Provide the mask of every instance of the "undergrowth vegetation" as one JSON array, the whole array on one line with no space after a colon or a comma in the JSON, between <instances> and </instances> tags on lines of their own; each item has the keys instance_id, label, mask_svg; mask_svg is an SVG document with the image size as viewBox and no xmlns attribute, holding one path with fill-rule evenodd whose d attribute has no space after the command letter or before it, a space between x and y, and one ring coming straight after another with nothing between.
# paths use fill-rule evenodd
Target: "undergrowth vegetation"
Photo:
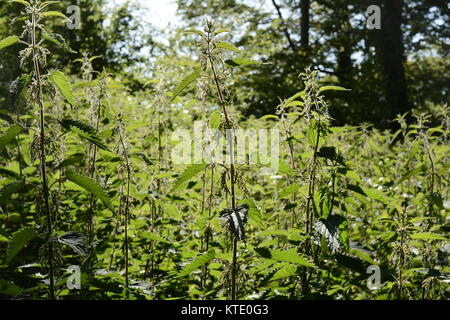
<instances>
[{"instance_id":1,"label":"undergrowth vegetation","mask_svg":"<svg viewBox=\"0 0 450 320\"><path fill-rule=\"evenodd\" d=\"M336 127L328 112L327 92L351 96L351 90L322 84L313 68L299 71L298 94L281 98L276 114L256 118L244 118L237 112L228 89L231 72L239 73L240 68L258 68L259 62L247 59L245 54L231 44L220 40L225 31L208 21L204 30L186 30L197 37L198 65L187 67L183 78L175 88L161 71L153 90L131 96L113 75L92 68L93 56L81 55L78 61L83 77L71 79L60 70L48 70L47 63L55 50L70 50L60 38L47 31L45 24L48 19L65 19L62 14L51 9L52 1L13 1L23 8L23 15L15 22L23 25L23 33L0 40L0 50L13 45L17 46L23 74L9 87L15 103L8 113L0 113L0 298L22 299L448 299L450 272L448 264L449 244L449 111L447 105L440 108L442 125L431 127L427 114L414 114L414 124L408 125L403 114L395 120L401 125L397 132L380 131L367 125ZM233 161L177 164L172 161L173 133L177 128L191 128L194 121L201 119L204 132L210 127L227 134L227 145L233 149L240 134L239 128L278 129L280 134L279 170L272 174L265 174L263 165L237 164ZM79 266L81 287L70 291L67 285L71 266ZM377 288L368 287L369 269L379 269L381 282Z\"/></svg>"}]
</instances>

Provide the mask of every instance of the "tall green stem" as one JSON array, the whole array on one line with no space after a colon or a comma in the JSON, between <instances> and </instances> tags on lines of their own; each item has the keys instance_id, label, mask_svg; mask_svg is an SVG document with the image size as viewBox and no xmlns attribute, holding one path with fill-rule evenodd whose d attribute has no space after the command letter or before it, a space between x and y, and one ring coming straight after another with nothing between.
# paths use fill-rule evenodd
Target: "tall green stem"
<instances>
[{"instance_id":1,"label":"tall green stem","mask_svg":"<svg viewBox=\"0 0 450 320\"><path fill-rule=\"evenodd\" d=\"M235 187L235 183L236 175L234 163L234 150L233 146L234 136L232 130L230 130L227 136L228 140L230 155L230 176L231 192L232 210L234 211L236 207ZM211 50L208 50L208 58L211 65L211 69L213 74L215 84L224 115L225 119L225 123L226 129L232 129L232 122L229 117L227 109L225 104L225 100L221 89L211 54ZM232 234L233 242L233 248L231 280L231 299L236 301L237 289L237 272L238 274L237 265L237 250L238 240L236 236Z\"/></svg>"},{"instance_id":2,"label":"tall green stem","mask_svg":"<svg viewBox=\"0 0 450 320\"><path fill-rule=\"evenodd\" d=\"M37 12L37 8L34 6L32 14L32 33L31 35L33 55L33 61L35 77L37 88L37 99L39 107L40 121L39 120L40 128L40 142L39 140L40 154L41 180L44 202L44 207L47 220L47 238L50 239L52 232L52 221L49 203L49 191L46 173L46 163L45 140L45 121L44 116L45 112L44 107L41 74L39 64L36 38ZM54 278L53 247L52 242L48 241L49 249L49 273L50 283L49 287L50 291L49 297L52 301L55 299Z\"/></svg>"}]
</instances>

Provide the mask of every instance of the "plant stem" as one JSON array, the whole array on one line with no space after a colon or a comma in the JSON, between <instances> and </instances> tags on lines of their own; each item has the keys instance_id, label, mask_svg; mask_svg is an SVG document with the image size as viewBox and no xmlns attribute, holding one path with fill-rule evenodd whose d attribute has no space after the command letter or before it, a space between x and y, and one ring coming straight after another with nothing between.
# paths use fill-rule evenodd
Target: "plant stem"
<instances>
[{"instance_id":1,"label":"plant stem","mask_svg":"<svg viewBox=\"0 0 450 320\"><path fill-rule=\"evenodd\" d=\"M43 193L45 213L47 220L47 238L49 239L52 234L52 221L49 203L49 192L46 171L45 133L44 105L43 102L43 94L41 76L38 58L36 36L37 12L37 8L33 6L32 21L32 39L33 59L34 71L38 90L37 94L38 96L39 112L40 116L39 120L40 130L40 155L41 177L41 181ZM55 300L54 277L53 246L52 242L48 241L49 251L49 273L50 283L49 287L50 291L49 297L51 300Z\"/></svg>"},{"instance_id":2,"label":"plant stem","mask_svg":"<svg viewBox=\"0 0 450 320\"><path fill-rule=\"evenodd\" d=\"M127 174L127 190L125 206L125 219L124 223L125 233L125 268L126 288L126 292L127 300L129 297L129 282L128 259L129 252L128 241L128 231L129 209L130 186L131 178L131 169L129 163L128 153L125 144L123 135L121 131L123 126L119 125L118 132L121 145L123 150L123 154L125 161L126 168Z\"/></svg>"},{"instance_id":3,"label":"plant stem","mask_svg":"<svg viewBox=\"0 0 450 320\"><path fill-rule=\"evenodd\" d=\"M215 84L224 115L225 119L225 124L226 128L230 134L227 134L228 141L229 145L230 155L230 176L231 192L232 210L234 211L236 207L235 190L235 180L236 176L234 162L234 150L233 145L234 137L232 129L232 124L229 118L223 95L211 55L211 52L208 43L208 58L211 65L211 69L213 74ZM233 241L233 250L231 280L231 299L236 301L236 291L237 267L237 248L238 242L236 236L232 235Z\"/></svg>"}]
</instances>

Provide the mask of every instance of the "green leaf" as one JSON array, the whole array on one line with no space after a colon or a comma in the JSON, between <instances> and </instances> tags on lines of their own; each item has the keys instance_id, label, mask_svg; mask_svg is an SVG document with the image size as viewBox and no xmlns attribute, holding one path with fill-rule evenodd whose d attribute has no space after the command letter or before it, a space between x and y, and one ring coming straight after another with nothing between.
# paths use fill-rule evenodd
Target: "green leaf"
<instances>
[{"instance_id":1,"label":"green leaf","mask_svg":"<svg viewBox=\"0 0 450 320\"><path fill-rule=\"evenodd\" d=\"M420 149L420 145L419 141L415 140L417 141L412 142L410 152L408 155L408 163L411 160Z\"/></svg>"},{"instance_id":2,"label":"green leaf","mask_svg":"<svg viewBox=\"0 0 450 320\"><path fill-rule=\"evenodd\" d=\"M68 166L81 163L84 159L84 154L80 153L75 153L68 158L61 162L60 165L58 165L56 169L60 169Z\"/></svg>"},{"instance_id":3,"label":"green leaf","mask_svg":"<svg viewBox=\"0 0 450 320\"><path fill-rule=\"evenodd\" d=\"M317 142L318 136L319 135L318 130L316 125L316 121L313 119L312 119L309 125L307 132L307 136L308 142L311 147L315 147ZM318 145L320 145L320 138L319 136L319 141Z\"/></svg>"},{"instance_id":4,"label":"green leaf","mask_svg":"<svg viewBox=\"0 0 450 320\"><path fill-rule=\"evenodd\" d=\"M348 189L359 194L366 196L371 199L381 202L389 206L393 207L397 207L398 205L398 201L385 195L382 191L376 189L370 188L361 187L357 185L348 184L346 189Z\"/></svg>"},{"instance_id":5,"label":"green leaf","mask_svg":"<svg viewBox=\"0 0 450 320\"><path fill-rule=\"evenodd\" d=\"M216 36L222 33L228 32L232 32L228 29L224 28L221 28L217 30L214 32L214 36L215 34Z\"/></svg>"},{"instance_id":6,"label":"green leaf","mask_svg":"<svg viewBox=\"0 0 450 320\"><path fill-rule=\"evenodd\" d=\"M334 257L337 262L346 267L361 274L365 274L368 266L368 263L364 263L366 262L354 257L338 253L334 255Z\"/></svg>"},{"instance_id":7,"label":"green leaf","mask_svg":"<svg viewBox=\"0 0 450 320\"><path fill-rule=\"evenodd\" d=\"M23 131L23 128L19 125L15 124L8 128L8 129L4 135L0 136L0 153L6 145L12 142L17 135Z\"/></svg>"},{"instance_id":8,"label":"green leaf","mask_svg":"<svg viewBox=\"0 0 450 320\"><path fill-rule=\"evenodd\" d=\"M427 197L432 200L430 201L435 205L441 210L444 210L444 207L442 195L438 192L435 192Z\"/></svg>"},{"instance_id":9,"label":"green leaf","mask_svg":"<svg viewBox=\"0 0 450 320\"><path fill-rule=\"evenodd\" d=\"M20 179L20 174L14 171L2 167L1 169L0 167L0 175L6 177L12 177L10 178Z\"/></svg>"},{"instance_id":10,"label":"green leaf","mask_svg":"<svg viewBox=\"0 0 450 320\"><path fill-rule=\"evenodd\" d=\"M289 264L284 266L276 272L275 273L269 281L273 281L285 278L296 275L297 270L297 266Z\"/></svg>"},{"instance_id":11,"label":"green leaf","mask_svg":"<svg viewBox=\"0 0 450 320\"><path fill-rule=\"evenodd\" d=\"M342 87L336 86L324 86L319 89L319 92L330 91L330 90L335 91L351 91L351 89L347 89Z\"/></svg>"},{"instance_id":12,"label":"green leaf","mask_svg":"<svg viewBox=\"0 0 450 320\"><path fill-rule=\"evenodd\" d=\"M396 183L397 184L399 184L406 180L407 180L414 175L420 173L424 171L425 167L423 166L418 166L420 167L410 170L403 175Z\"/></svg>"},{"instance_id":13,"label":"green leaf","mask_svg":"<svg viewBox=\"0 0 450 320\"><path fill-rule=\"evenodd\" d=\"M19 37L15 36L10 36L1 40L0 41L0 50L7 47L19 42L20 41Z\"/></svg>"},{"instance_id":14,"label":"green leaf","mask_svg":"<svg viewBox=\"0 0 450 320\"><path fill-rule=\"evenodd\" d=\"M66 50L71 53L77 53L76 51L72 50L66 42L64 38L60 35L59 34L55 34L43 33L42 36L42 38L47 40Z\"/></svg>"},{"instance_id":15,"label":"green leaf","mask_svg":"<svg viewBox=\"0 0 450 320\"><path fill-rule=\"evenodd\" d=\"M184 78L176 88L169 102L170 103L187 87L199 77L201 73L200 71L201 70L197 68L190 74Z\"/></svg>"},{"instance_id":16,"label":"green leaf","mask_svg":"<svg viewBox=\"0 0 450 320\"><path fill-rule=\"evenodd\" d=\"M300 91L302 92L299 92L295 94L289 98L285 101L285 104L289 104L299 97L303 97L307 94L306 93L305 91Z\"/></svg>"},{"instance_id":17,"label":"green leaf","mask_svg":"<svg viewBox=\"0 0 450 320\"><path fill-rule=\"evenodd\" d=\"M196 270L210 261L215 258L215 254L214 250L210 250L207 252L199 255L192 261L184 267L183 267L181 271L176 274L175 278L180 278L185 276Z\"/></svg>"},{"instance_id":18,"label":"green leaf","mask_svg":"<svg viewBox=\"0 0 450 320\"><path fill-rule=\"evenodd\" d=\"M287 164L284 162L280 161L279 164L279 170L280 172L285 174L289 176L296 176L296 172Z\"/></svg>"},{"instance_id":19,"label":"green leaf","mask_svg":"<svg viewBox=\"0 0 450 320\"><path fill-rule=\"evenodd\" d=\"M50 17L59 17L63 18L67 20L71 20L69 18L62 13L57 11L46 11L41 14L41 16L45 18Z\"/></svg>"},{"instance_id":20,"label":"green leaf","mask_svg":"<svg viewBox=\"0 0 450 320\"><path fill-rule=\"evenodd\" d=\"M78 136L89 141L98 147L104 150L108 150L108 148L99 136L97 130L88 123L84 121L80 120L66 119L62 119L64 120L58 121L64 129L70 130L78 134Z\"/></svg>"},{"instance_id":21,"label":"green leaf","mask_svg":"<svg viewBox=\"0 0 450 320\"><path fill-rule=\"evenodd\" d=\"M372 265L377 265L377 263L371 258L370 254L362 250L360 250L356 248L352 248L350 251L356 256L360 259L369 263Z\"/></svg>"},{"instance_id":22,"label":"green leaf","mask_svg":"<svg viewBox=\"0 0 450 320\"><path fill-rule=\"evenodd\" d=\"M108 195L99 184L90 178L70 171L66 171L66 176L68 179L94 195L98 198L104 203L106 207L111 208L111 200Z\"/></svg>"},{"instance_id":23,"label":"green leaf","mask_svg":"<svg viewBox=\"0 0 450 320\"><path fill-rule=\"evenodd\" d=\"M244 52L233 45L227 42L219 42L216 44L216 48L224 49L227 50L237 52Z\"/></svg>"},{"instance_id":24,"label":"green leaf","mask_svg":"<svg viewBox=\"0 0 450 320\"><path fill-rule=\"evenodd\" d=\"M8 202L11 200L10 198L12 194L19 192L21 189L25 187L24 183L20 181L16 181L8 184L4 186L0 189L0 204Z\"/></svg>"},{"instance_id":25,"label":"green leaf","mask_svg":"<svg viewBox=\"0 0 450 320\"><path fill-rule=\"evenodd\" d=\"M60 3L60 1L46 1L41 4L41 8L44 8L50 5Z\"/></svg>"},{"instance_id":26,"label":"green leaf","mask_svg":"<svg viewBox=\"0 0 450 320\"><path fill-rule=\"evenodd\" d=\"M291 249L286 251L278 250L273 250L261 247L254 249L257 254L264 258L278 261L291 263L293 264L300 265L308 267L315 267L314 263L308 260L304 257L299 255L295 250L296 249Z\"/></svg>"},{"instance_id":27,"label":"green leaf","mask_svg":"<svg viewBox=\"0 0 450 320\"><path fill-rule=\"evenodd\" d=\"M294 193L295 193L299 190L300 186L297 184L293 184L285 188L279 192L278 197L279 199L288 197L289 196Z\"/></svg>"},{"instance_id":28,"label":"green leaf","mask_svg":"<svg viewBox=\"0 0 450 320\"><path fill-rule=\"evenodd\" d=\"M220 126L221 120L221 113L217 111L213 113L212 114L210 117L210 122L211 128L216 129Z\"/></svg>"},{"instance_id":29,"label":"green leaf","mask_svg":"<svg viewBox=\"0 0 450 320\"><path fill-rule=\"evenodd\" d=\"M252 199L244 199L239 202L239 205L243 204L247 204L249 208L248 215L250 221L253 221L262 228L265 228L265 223L264 225L263 217L261 212L258 208L254 200Z\"/></svg>"},{"instance_id":30,"label":"green leaf","mask_svg":"<svg viewBox=\"0 0 450 320\"><path fill-rule=\"evenodd\" d=\"M139 233L139 237L142 238L146 239L160 242L169 243L169 241L168 241L157 234L155 233L144 231Z\"/></svg>"},{"instance_id":31,"label":"green leaf","mask_svg":"<svg viewBox=\"0 0 450 320\"><path fill-rule=\"evenodd\" d=\"M279 118L278 116L270 114L266 114L268 115L265 115L259 118L259 120L270 119L274 119L278 120Z\"/></svg>"},{"instance_id":32,"label":"green leaf","mask_svg":"<svg viewBox=\"0 0 450 320\"><path fill-rule=\"evenodd\" d=\"M381 202L387 205L390 205L392 200L381 191L376 189L362 188L365 194L370 198Z\"/></svg>"},{"instance_id":33,"label":"green leaf","mask_svg":"<svg viewBox=\"0 0 450 320\"><path fill-rule=\"evenodd\" d=\"M7 264L20 252L27 243L36 237L36 231L34 227L27 227L18 231L13 234L12 239L6 251L5 260Z\"/></svg>"},{"instance_id":34,"label":"green leaf","mask_svg":"<svg viewBox=\"0 0 450 320\"><path fill-rule=\"evenodd\" d=\"M48 78L49 78L50 82L52 82L67 101L67 102L73 106L77 105L76 104L76 103L72 87L69 81L63 72L56 70L50 74Z\"/></svg>"},{"instance_id":35,"label":"green leaf","mask_svg":"<svg viewBox=\"0 0 450 320\"><path fill-rule=\"evenodd\" d=\"M295 101L297 100L284 104L288 107L295 106L304 106L304 103L299 101ZM298 113L292 113L289 115L294 116L299 116L302 114Z\"/></svg>"},{"instance_id":36,"label":"green leaf","mask_svg":"<svg viewBox=\"0 0 450 320\"><path fill-rule=\"evenodd\" d=\"M447 238L439 234L428 232L418 232L420 233L415 233L411 235L411 238L417 240L448 240Z\"/></svg>"},{"instance_id":37,"label":"green leaf","mask_svg":"<svg viewBox=\"0 0 450 320\"><path fill-rule=\"evenodd\" d=\"M251 65L258 65L262 63L260 62L248 59L240 58L233 58L235 59L231 59L225 60L225 64L230 67L244 66Z\"/></svg>"},{"instance_id":38,"label":"green leaf","mask_svg":"<svg viewBox=\"0 0 450 320\"><path fill-rule=\"evenodd\" d=\"M203 32L199 30L193 29L187 29L189 30L184 30L185 33L194 33L202 37L203 38L205 38L205 36Z\"/></svg>"},{"instance_id":39,"label":"green leaf","mask_svg":"<svg viewBox=\"0 0 450 320\"><path fill-rule=\"evenodd\" d=\"M0 295L15 296L19 294L22 290L22 289L13 283L2 279L0 279Z\"/></svg>"},{"instance_id":40,"label":"green leaf","mask_svg":"<svg viewBox=\"0 0 450 320\"><path fill-rule=\"evenodd\" d=\"M348 250L349 248L349 243L347 227L347 220L343 216L335 214L336 215L331 215L326 219L320 219L314 223L314 229L326 239L328 246L333 253L340 251L342 247Z\"/></svg>"},{"instance_id":41,"label":"green leaf","mask_svg":"<svg viewBox=\"0 0 450 320\"><path fill-rule=\"evenodd\" d=\"M184 170L182 174L179 176L174 185L171 191L174 191L178 189L185 183L191 179L193 177L205 169L208 165L209 164L192 164Z\"/></svg>"},{"instance_id":42,"label":"green leaf","mask_svg":"<svg viewBox=\"0 0 450 320\"><path fill-rule=\"evenodd\" d=\"M154 166L155 164L145 153L141 152L137 153L131 154L131 156L137 157L143 161L148 165L150 166Z\"/></svg>"},{"instance_id":43,"label":"green leaf","mask_svg":"<svg viewBox=\"0 0 450 320\"><path fill-rule=\"evenodd\" d=\"M22 4L28 7L30 7L31 6L29 2L22 0L11 0L8 2L13 3L17 3Z\"/></svg>"}]
</instances>

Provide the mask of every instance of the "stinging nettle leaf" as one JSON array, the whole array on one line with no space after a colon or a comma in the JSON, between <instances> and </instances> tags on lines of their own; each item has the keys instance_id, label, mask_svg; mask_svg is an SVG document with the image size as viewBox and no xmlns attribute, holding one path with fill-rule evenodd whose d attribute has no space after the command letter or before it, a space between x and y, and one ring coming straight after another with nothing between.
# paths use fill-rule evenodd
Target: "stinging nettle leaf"
<instances>
[{"instance_id":1,"label":"stinging nettle leaf","mask_svg":"<svg viewBox=\"0 0 450 320\"><path fill-rule=\"evenodd\" d=\"M42 33L42 38L47 40L66 50L71 53L77 53L77 52L71 49L68 45L65 40L61 35L57 34Z\"/></svg>"},{"instance_id":2,"label":"stinging nettle leaf","mask_svg":"<svg viewBox=\"0 0 450 320\"><path fill-rule=\"evenodd\" d=\"M74 106L77 104L76 103L72 87L68 79L64 73L60 71L56 70L55 69L48 77L48 78L55 86L67 101L70 105Z\"/></svg>"},{"instance_id":3,"label":"stinging nettle leaf","mask_svg":"<svg viewBox=\"0 0 450 320\"><path fill-rule=\"evenodd\" d=\"M417 240L447 240L447 238L439 234L428 232L418 232L420 233L415 233L411 235L411 238Z\"/></svg>"},{"instance_id":4,"label":"stinging nettle leaf","mask_svg":"<svg viewBox=\"0 0 450 320\"><path fill-rule=\"evenodd\" d=\"M1 167L0 170L0 175L5 177L9 177L17 179L20 179L20 174L12 170L10 170L6 168Z\"/></svg>"},{"instance_id":5,"label":"stinging nettle leaf","mask_svg":"<svg viewBox=\"0 0 450 320\"><path fill-rule=\"evenodd\" d=\"M201 36L203 38L205 38L205 34L202 31L194 29L187 29L189 30L184 30L185 33L194 33Z\"/></svg>"},{"instance_id":6,"label":"stinging nettle leaf","mask_svg":"<svg viewBox=\"0 0 450 320\"><path fill-rule=\"evenodd\" d=\"M179 176L174 185L171 191L174 191L178 189L185 183L191 179L193 177L202 171L206 168L207 168L208 164L192 164L184 170L182 174Z\"/></svg>"},{"instance_id":7,"label":"stinging nettle leaf","mask_svg":"<svg viewBox=\"0 0 450 320\"><path fill-rule=\"evenodd\" d=\"M288 197L292 194L297 192L300 188L300 187L298 184L294 183L295 184L290 185L283 189L279 192L278 197L279 199Z\"/></svg>"},{"instance_id":8,"label":"stinging nettle leaf","mask_svg":"<svg viewBox=\"0 0 450 320\"><path fill-rule=\"evenodd\" d=\"M202 266L209 262L213 259L215 258L215 254L214 250L211 250L207 252L199 255L192 261L184 267L183 267L181 271L176 274L175 277L178 278L183 277L198 269Z\"/></svg>"},{"instance_id":9,"label":"stinging nettle leaf","mask_svg":"<svg viewBox=\"0 0 450 320\"><path fill-rule=\"evenodd\" d=\"M68 158L62 161L56 168L56 169L60 169L68 166L81 163L84 159L84 154L80 153L75 153Z\"/></svg>"},{"instance_id":10,"label":"stinging nettle leaf","mask_svg":"<svg viewBox=\"0 0 450 320\"><path fill-rule=\"evenodd\" d=\"M237 52L243 52L243 51L239 49L232 44L227 42L219 42L216 44L216 48L224 49L227 50Z\"/></svg>"},{"instance_id":11,"label":"stinging nettle leaf","mask_svg":"<svg viewBox=\"0 0 450 320\"><path fill-rule=\"evenodd\" d=\"M231 233L239 240L245 240L245 226L247 222L248 218L249 204L243 204L235 208L235 210L229 209L225 209L220 212L220 217L227 219L227 223L229 227Z\"/></svg>"},{"instance_id":12,"label":"stinging nettle leaf","mask_svg":"<svg viewBox=\"0 0 450 320\"><path fill-rule=\"evenodd\" d=\"M111 208L111 200L108 195L100 185L96 182L90 178L70 171L66 171L66 176L68 179L94 195L98 198L104 203L106 207Z\"/></svg>"},{"instance_id":13,"label":"stinging nettle leaf","mask_svg":"<svg viewBox=\"0 0 450 320\"><path fill-rule=\"evenodd\" d=\"M248 216L249 220L254 222L262 228L265 228L265 224L263 220L263 216L262 213L258 207L253 199L245 199L240 201L240 205L245 204L249 207L248 214Z\"/></svg>"},{"instance_id":14,"label":"stinging nettle leaf","mask_svg":"<svg viewBox=\"0 0 450 320\"><path fill-rule=\"evenodd\" d=\"M22 0L11 0L8 2L13 3L17 3L22 4L28 7L30 7L31 6L29 2Z\"/></svg>"},{"instance_id":15,"label":"stinging nettle leaf","mask_svg":"<svg viewBox=\"0 0 450 320\"><path fill-rule=\"evenodd\" d=\"M223 28L221 28L217 30L214 32L214 36L215 34L216 36L222 33L226 33L231 32L229 29Z\"/></svg>"},{"instance_id":16,"label":"stinging nettle leaf","mask_svg":"<svg viewBox=\"0 0 450 320\"><path fill-rule=\"evenodd\" d=\"M87 122L80 120L66 119L62 119L64 120L58 121L64 129L70 130L78 134L80 137L89 141L98 147L104 150L108 150L106 145L99 136L97 130Z\"/></svg>"},{"instance_id":17,"label":"stinging nettle leaf","mask_svg":"<svg viewBox=\"0 0 450 320\"><path fill-rule=\"evenodd\" d=\"M324 86L319 89L320 92L328 91L332 90L330 91L351 91L351 89L347 89L342 87L336 86Z\"/></svg>"},{"instance_id":18,"label":"stinging nettle leaf","mask_svg":"<svg viewBox=\"0 0 450 320\"><path fill-rule=\"evenodd\" d=\"M60 17L65 19L69 21L70 21L70 19L62 13L57 11L46 11L41 14L41 16L46 18L49 17Z\"/></svg>"},{"instance_id":19,"label":"stinging nettle leaf","mask_svg":"<svg viewBox=\"0 0 450 320\"><path fill-rule=\"evenodd\" d=\"M85 239L83 235L77 232L71 231L68 232L59 237L54 237L49 240L54 241L56 241L66 245L73 249L75 252L82 256L86 255L84 244Z\"/></svg>"},{"instance_id":20,"label":"stinging nettle leaf","mask_svg":"<svg viewBox=\"0 0 450 320\"><path fill-rule=\"evenodd\" d=\"M235 59L231 59L225 60L225 64L230 67L244 66L253 65L259 65L263 63L254 60L241 58L233 58Z\"/></svg>"},{"instance_id":21,"label":"stinging nettle leaf","mask_svg":"<svg viewBox=\"0 0 450 320\"><path fill-rule=\"evenodd\" d=\"M299 92L295 94L289 98L285 101L285 104L289 104L299 97L303 97L302 98L306 95L306 92L304 91L300 91L302 92Z\"/></svg>"},{"instance_id":22,"label":"stinging nettle leaf","mask_svg":"<svg viewBox=\"0 0 450 320\"><path fill-rule=\"evenodd\" d=\"M15 36L10 36L1 40L0 41L0 50L12 45L19 42L20 41L19 37Z\"/></svg>"},{"instance_id":23,"label":"stinging nettle leaf","mask_svg":"<svg viewBox=\"0 0 450 320\"><path fill-rule=\"evenodd\" d=\"M331 215L326 219L321 219L315 222L314 229L322 236L326 239L328 246L333 253L341 251L342 246L347 249L349 248L347 226L347 221L344 216L338 215Z\"/></svg>"},{"instance_id":24,"label":"stinging nettle leaf","mask_svg":"<svg viewBox=\"0 0 450 320\"><path fill-rule=\"evenodd\" d=\"M396 207L399 205L397 200L387 196L385 193L377 189L372 188L368 188L362 187L358 185L348 184L347 189L357 193L365 196L369 198L383 203L387 205L387 206Z\"/></svg>"},{"instance_id":25,"label":"stinging nettle leaf","mask_svg":"<svg viewBox=\"0 0 450 320\"><path fill-rule=\"evenodd\" d=\"M200 69L196 69L196 70L184 78L176 88L169 102L170 103L187 87L193 82L200 76Z\"/></svg>"},{"instance_id":26,"label":"stinging nettle leaf","mask_svg":"<svg viewBox=\"0 0 450 320\"><path fill-rule=\"evenodd\" d=\"M152 232L143 231L139 233L139 237L142 238L154 241L162 242L167 243L171 243L165 239L157 234Z\"/></svg>"},{"instance_id":27,"label":"stinging nettle leaf","mask_svg":"<svg viewBox=\"0 0 450 320\"><path fill-rule=\"evenodd\" d=\"M15 124L8 128L7 132L4 135L0 136L0 153L6 145L12 142L17 135L23 131L23 128L19 125Z\"/></svg>"},{"instance_id":28,"label":"stinging nettle leaf","mask_svg":"<svg viewBox=\"0 0 450 320\"><path fill-rule=\"evenodd\" d=\"M269 281L273 281L285 278L296 275L297 270L297 266L289 264L284 266L275 272L275 273Z\"/></svg>"},{"instance_id":29,"label":"stinging nettle leaf","mask_svg":"<svg viewBox=\"0 0 450 320\"><path fill-rule=\"evenodd\" d=\"M8 247L6 251L5 262L8 264L23 248L27 243L36 237L36 231L34 227L26 227L14 233Z\"/></svg>"},{"instance_id":30,"label":"stinging nettle leaf","mask_svg":"<svg viewBox=\"0 0 450 320\"><path fill-rule=\"evenodd\" d=\"M264 258L284 262L300 265L308 267L315 267L314 263L306 259L305 257L301 256L293 249L285 251L279 250L273 250L265 248L254 248L255 252Z\"/></svg>"},{"instance_id":31,"label":"stinging nettle leaf","mask_svg":"<svg viewBox=\"0 0 450 320\"><path fill-rule=\"evenodd\" d=\"M20 181L16 181L8 184L4 186L0 189L0 204L3 203L9 202L11 200L10 198L13 194L18 192L25 187L24 183Z\"/></svg>"},{"instance_id":32,"label":"stinging nettle leaf","mask_svg":"<svg viewBox=\"0 0 450 320\"><path fill-rule=\"evenodd\" d=\"M369 265L367 262L355 257L343 254L337 253L332 256L335 258L337 262L344 266L361 274L365 274L367 269L367 265L368 267Z\"/></svg>"}]
</instances>

